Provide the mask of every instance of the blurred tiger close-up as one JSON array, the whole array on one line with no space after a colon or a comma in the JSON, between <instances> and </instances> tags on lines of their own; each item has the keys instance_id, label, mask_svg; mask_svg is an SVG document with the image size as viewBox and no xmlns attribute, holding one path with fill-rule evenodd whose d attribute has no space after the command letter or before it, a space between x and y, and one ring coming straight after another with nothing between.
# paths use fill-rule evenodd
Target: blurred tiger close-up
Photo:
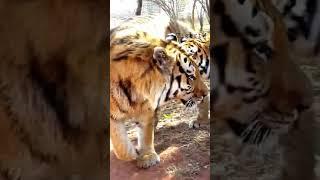
<instances>
[{"instance_id":1,"label":"blurred tiger close-up","mask_svg":"<svg viewBox=\"0 0 320 180\"><path fill-rule=\"evenodd\" d=\"M66 179L104 179L108 178L107 146L106 105L107 69L105 60L107 55L106 46L107 34L106 30L107 14L108 9L104 0L54 1L46 0L20 1L0 0L0 7L1 18L0 25L0 52L1 56L0 67L0 179L11 180L17 179L24 180L34 180L45 179L49 180Z\"/></svg>"},{"instance_id":2,"label":"blurred tiger close-up","mask_svg":"<svg viewBox=\"0 0 320 180\"><path fill-rule=\"evenodd\" d=\"M261 174L266 174L260 178L281 180L306 179L315 179L316 131L316 124L313 109L313 88L310 80L297 64L302 60L302 56L314 56L318 53L319 35L318 21L319 17L318 1L264 0L215 0L211 10L212 27L214 33L211 40L211 47L210 52L212 56L211 79L211 102L212 120L211 143L218 147L215 134L219 131L219 137L223 137L229 145L232 154L239 157L244 155L243 159L251 157L251 162L239 162L240 166L252 165L251 175L242 174L241 177L252 177L257 178ZM226 168L218 172L219 167L227 167L230 156L226 153L219 153L212 148L210 153L213 158L212 170L214 178L231 179L241 175L231 175ZM265 168L269 165L264 163L257 167L253 166L252 159L258 160L259 155L266 163L268 158L274 160L275 170L271 171ZM297 45L301 45L299 39L305 42L304 48L309 50L300 53ZM272 154L280 148L280 155L278 159L273 159ZM254 149L251 154L245 153L249 148ZM246 173L250 172L250 167ZM277 165L276 161L280 161Z\"/></svg>"}]
</instances>

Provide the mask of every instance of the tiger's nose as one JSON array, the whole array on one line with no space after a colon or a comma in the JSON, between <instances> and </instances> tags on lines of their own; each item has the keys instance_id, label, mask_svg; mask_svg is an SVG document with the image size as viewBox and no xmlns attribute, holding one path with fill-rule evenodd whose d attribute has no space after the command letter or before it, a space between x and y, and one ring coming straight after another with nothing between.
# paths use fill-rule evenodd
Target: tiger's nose
<instances>
[{"instance_id":1,"label":"tiger's nose","mask_svg":"<svg viewBox=\"0 0 320 180\"><path fill-rule=\"evenodd\" d=\"M203 90L205 91L201 91L197 93L196 92L196 97L201 98L202 101L209 93L207 92L209 91Z\"/></svg>"}]
</instances>

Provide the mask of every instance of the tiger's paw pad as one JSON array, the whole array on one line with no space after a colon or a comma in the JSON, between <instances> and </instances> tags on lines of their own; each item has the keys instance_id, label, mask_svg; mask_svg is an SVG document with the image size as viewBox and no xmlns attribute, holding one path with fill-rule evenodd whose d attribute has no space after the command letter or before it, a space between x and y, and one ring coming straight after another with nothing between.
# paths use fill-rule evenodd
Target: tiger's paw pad
<instances>
[{"instance_id":1,"label":"tiger's paw pad","mask_svg":"<svg viewBox=\"0 0 320 180\"><path fill-rule=\"evenodd\" d=\"M189 128L194 129L196 129L200 127L200 122L197 120L193 120L195 121L191 121L189 124Z\"/></svg>"},{"instance_id":2,"label":"tiger's paw pad","mask_svg":"<svg viewBox=\"0 0 320 180\"><path fill-rule=\"evenodd\" d=\"M154 152L153 152L149 154L141 155L137 160L137 166L140 168L148 168L157 164L160 162L160 158L158 154Z\"/></svg>"}]
</instances>

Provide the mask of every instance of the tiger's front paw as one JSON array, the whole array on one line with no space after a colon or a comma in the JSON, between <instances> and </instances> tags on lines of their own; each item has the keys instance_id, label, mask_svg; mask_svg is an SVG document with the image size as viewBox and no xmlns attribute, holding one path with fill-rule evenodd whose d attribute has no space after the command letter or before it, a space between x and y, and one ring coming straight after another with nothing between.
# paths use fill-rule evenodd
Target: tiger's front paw
<instances>
[{"instance_id":1,"label":"tiger's front paw","mask_svg":"<svg viewBox=\"0 0 320 180\"><path fill-rule=\"evenodd\" d=\"M200 127L200 122L197 120L192 120L189 124L189 128L194 129L196 129Z\"/></svg>"},{"instance_id":2,"label":"tiger's front paw","mask_svg":"<svg viewBox=\"0 0 320 180\"><path fill-rule=\"evenodd\" d=\"M140 168L148 168L157 164L160 162L160 158L158 154L156 152L152 152L147 154L141 155L142 156L138 157L137 162L137 166Z\"/></svg>"}]
</instances>

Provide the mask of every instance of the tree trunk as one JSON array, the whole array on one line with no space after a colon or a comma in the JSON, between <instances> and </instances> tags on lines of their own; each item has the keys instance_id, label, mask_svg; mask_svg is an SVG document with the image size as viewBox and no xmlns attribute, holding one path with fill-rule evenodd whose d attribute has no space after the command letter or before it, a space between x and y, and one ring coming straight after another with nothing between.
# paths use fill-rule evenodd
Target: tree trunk
<instances>
[{"instance_id":1,"label":"tree trunk","mask_svg":"<svg viewBox=\"0 0 320 180\"><path fill-rule=\"evenodd\" d=\"M195 13L195 9L197 0L194 0L193 6L192 9L192 15L191 19L192 29L195 30L195 21L194 17Z\"/></svg>"},{"instance_id":2,"label":"tree trunk","mask_svg":"<svg viewBox=\"0 0 320 180\"><path fill-rule=\"evenodd\" d=\"M201 8L199 16L200 30L200 32L203 32L203 23L204 25L203 20L204 22L203 13L203 8Z\"/></svg>"},{"instance_id":3,"label":"tree trunk","mask_svg":"<svg viewBox=\"0 0 320 180\"><path fill-rule=\"evenodd\" d=\"M137 8L135 14L135 15L140 16L141 15L142 7L142 0L137 0Z\"/></svg>"}]
</instances>

